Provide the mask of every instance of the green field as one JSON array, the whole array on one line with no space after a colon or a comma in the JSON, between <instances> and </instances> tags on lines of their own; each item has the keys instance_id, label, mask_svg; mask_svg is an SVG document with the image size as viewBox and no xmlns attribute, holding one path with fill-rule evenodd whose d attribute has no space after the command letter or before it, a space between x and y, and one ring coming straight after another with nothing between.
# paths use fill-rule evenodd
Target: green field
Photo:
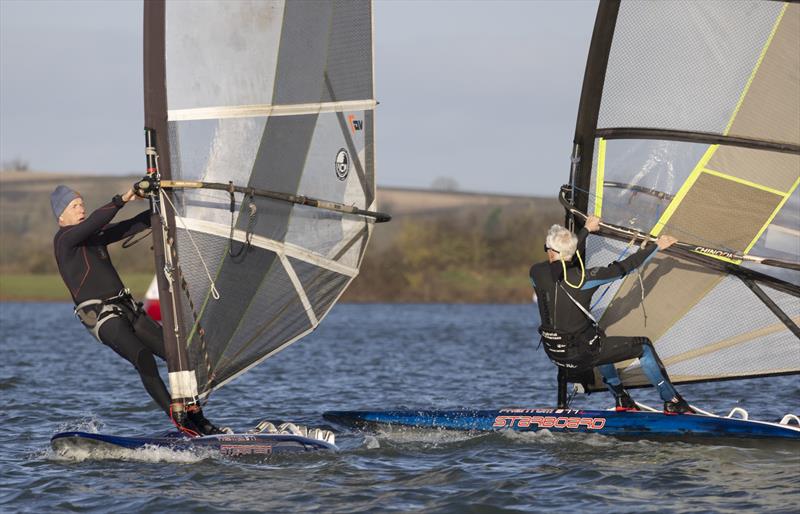
<instances>
[{"instance_id":1,"label":"green field","mask_svg":"<svg viewBox=\"0 0 800 514\"><path fill-rule=\"evenodd\" d=\"M71 301L70 296L59 274L0 274L0 301ZM130 288L134 296L138 300L142 298L153 276L152 274L136 273L132 274L123 274L122 278L126 286Z\"/></svg>"}]
</instances>

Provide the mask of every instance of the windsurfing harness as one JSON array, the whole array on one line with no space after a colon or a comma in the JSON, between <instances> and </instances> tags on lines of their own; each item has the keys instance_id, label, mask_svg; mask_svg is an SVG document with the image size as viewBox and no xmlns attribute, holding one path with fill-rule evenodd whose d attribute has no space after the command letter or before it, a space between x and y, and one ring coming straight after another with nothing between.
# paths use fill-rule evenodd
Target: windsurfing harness
<instances>
[{"instance_id":1,"label":"windsurfing harness","mask_svg":"<svg viewBox=\"0 0 800 514\"><path fill-rule=\"evenodd\" d=\"M621 278L648 261L656 252L658 248L654 243L623 260L613 262L605 267L590 268L586 270L586 279L580 288L570 288L564 285L565 280L561 262L544 262L533 265L530 270L530 278L537 295L541 322L539 329L542 343L549 358L558 366L576 370L583 370L593 367L603 360L601 350L604 333L589 310L592 295L601 286ZM567 267L567 280L572 283L579 283L580 270L575 267ZM579 235L579 240L585 239L585 229Z\"/></svg>"},{"instance_id":2,"label":"windsurfing harness","mask_svg":"<svg viewBox=\"0 0 800 514\"><path fill-rule=\"evenodd\" d=\"M136 303L130 293L130 289L124 289L114 296L106 299L92 299L82 302L75 307L74 312L76 316L84 326L98 341L102 342L99 334L101 326L107 321L114 317L123 316L134 317L130 320L133 324L136 318L144 312L140 304Z\"/></svg>"}]
</instances>

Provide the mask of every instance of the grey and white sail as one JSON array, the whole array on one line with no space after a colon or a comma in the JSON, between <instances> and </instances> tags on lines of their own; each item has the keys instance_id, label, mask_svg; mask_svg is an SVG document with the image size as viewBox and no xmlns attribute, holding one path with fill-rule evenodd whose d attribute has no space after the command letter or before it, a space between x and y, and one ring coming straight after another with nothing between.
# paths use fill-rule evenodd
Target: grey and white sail
<instances>
[{"instance_id":1,"label":"grey and white sail","mask_svg":"<svg viewBox=\"0 0 800 514\"><path fill-rule=\"evenodd\" d=\"M145 3L145 34L160 39L145 45L145 69L153 69L145 90L155 119L148 122L159 132L158 123L163 119L158 148L160 177L175 187L162 192L164 218L174 239L175 265L171 298L174 305L176 342L185 352L201 397L315 329L357 274L376 219L257 194L262 190L297 199L312 198L362 211L375 211L374 107L372 13L370 0L303 2L258 0L228 2L168 1L159 8ZM216 184L218 188L180 187L181 182ZM218 189L227 183L236 186L236 193ZM152 76L163 71L163 85ZM169 309L162 296L162 311Z\"/></svg>"}]
</instances>

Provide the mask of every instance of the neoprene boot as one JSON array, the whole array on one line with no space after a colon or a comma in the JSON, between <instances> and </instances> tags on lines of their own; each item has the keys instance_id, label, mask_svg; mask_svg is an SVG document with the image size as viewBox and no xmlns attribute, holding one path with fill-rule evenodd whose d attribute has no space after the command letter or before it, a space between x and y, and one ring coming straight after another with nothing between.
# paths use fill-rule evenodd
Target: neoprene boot
<instances>
[{"instance_id":1,"label":"neoprene boot","mask_svg":"<svg viewBox=\"0 0 800 514\"><path fill-rule=\"evenodd\" d=\"M202 435L209 435L222 434L224 432L210 422L203 414L202 410L199 405L192 405L187 407L187 416L189 421L197 427L197 431Z\"/></svg>"},{"instance_id":2,"label":"neoprene boot","mask_svg":"<svg viewBox=\"0 0 800 514\"><path fill-rule=\"evenodd\" d=\"M678 414L695 413L695 412L688 403L688 402L679 395L677 393L674 398L664 403L664 414Z\"/></svg>"},{"instance_id":3,"label":"neoprene boot","mask_svg":"<svg viewBox=\"0 0 800 514\"><path fill-rule=\"evenodd\" d=\"M632 397L628 393L626 390L622 390L621 394L615 395L616 411L639 411L638 407Z\"/></svg>"},{"instance_id":4,"label":"neoprene boot","mask_svg":"<svg viewBox=\"0 0 800 514\"><path fill-rule=\"evenodd\" d=\"M200 428L190 419L185 411L178 412L173 412L172 417L173 422L183 429L181 430L185 429L194 433L201 434Z\"/></svg>"}]
</instances>

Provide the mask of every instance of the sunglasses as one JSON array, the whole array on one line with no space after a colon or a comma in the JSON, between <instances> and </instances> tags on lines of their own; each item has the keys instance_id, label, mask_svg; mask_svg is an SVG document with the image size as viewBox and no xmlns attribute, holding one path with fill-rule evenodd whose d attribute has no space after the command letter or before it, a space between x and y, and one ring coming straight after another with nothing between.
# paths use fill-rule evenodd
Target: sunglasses
<instances>
[{"instance_id":1,"label":"sunglasses","mask_svg":"<svg viewBox=\"0 0 800 514\"><path fill-rule=\"evenodd\" d=\"M544 250L546 253L549 249L550 250L558 254L560 254L560 252L552 248L551 248L545 244L544 246Z\"/></svg>"}]
</instances>

